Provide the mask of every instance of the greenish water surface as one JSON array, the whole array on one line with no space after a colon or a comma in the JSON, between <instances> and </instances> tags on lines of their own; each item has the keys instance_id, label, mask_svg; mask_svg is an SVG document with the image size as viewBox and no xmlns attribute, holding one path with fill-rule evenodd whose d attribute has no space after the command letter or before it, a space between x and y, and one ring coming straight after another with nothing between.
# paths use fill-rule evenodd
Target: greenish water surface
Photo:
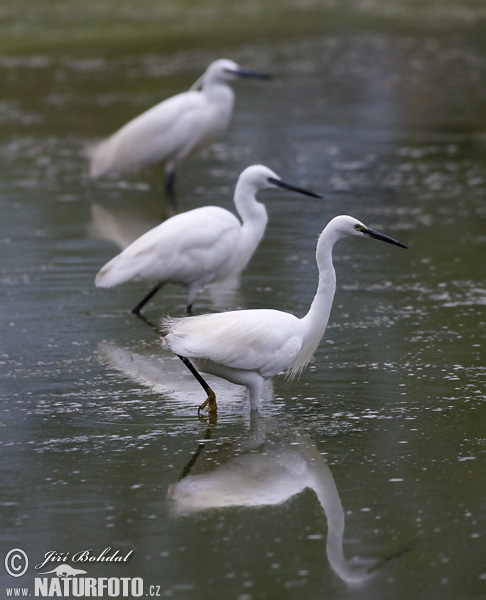
<instances>
[{"instance_id":1,"label":"greenish water surface","mask_svg":"<svg viewBox=\"0 0 486 600\"><path fill-rule=\"evenodd\" d=\"M1 220L0 485L0 598L10 586L34 589L35 567L49 550L69 554L69 564L85 569L90 577L142 577L145 594L175 599L478 599L486 596L484 448L486 180L486 45L482 5L378 3L298 7L284 1L280 13L258 3L240 4L235 16L226 3L37 2L24 14L25 3L5 3L0 13L6 32L0 44L0 184ZM111 180L89 181L85 148L159 100L191 86L209 62L222 56L277 76L272 82L241 81L235 84L236 108L231 127L222 140L183 166L178 184L181 210L213 203L233 210L232 195L237 176L248 164L264 163L285 179L323 194L322 201L270 190L260 193L270 215L266 236L235 291L205 290L194 305L197 313L239 308L270 307L304 315L316 289L315 242L324 225L336 214L350 214L409 245L408 250L355 239L340 241L334 253L338 287L327 335L300 380L290 384L279 376L267 388L259 417L250 416L244 390L214 379L220 408L216 424L196 417L202 391L178 360L162 349L151 329L128 311L148 290L142 282L104 291L94 287L95 272L126 243L166 217L161 168ZM184 314L185 290L168 285L146 309L151 320ZM76 564L72 555L90 549L98 555L108 547L130 557L127 562ZM10 577L3 567L8 551L19 547L31 562L23 578Z\"/></svg>"}]
</instances>

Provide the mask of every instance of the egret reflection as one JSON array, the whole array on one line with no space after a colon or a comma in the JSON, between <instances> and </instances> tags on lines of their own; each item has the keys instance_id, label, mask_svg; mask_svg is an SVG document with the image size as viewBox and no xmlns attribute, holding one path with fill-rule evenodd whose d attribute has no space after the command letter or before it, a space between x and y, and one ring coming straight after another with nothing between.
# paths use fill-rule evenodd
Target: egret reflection
<instances>
[{"instance_id":1,"label":"egret reflection","mask_svg":"<svg viewBox=\"0 0 486 600\"><path fill-rule=\"evenodd\" d=\"M384 561L356 558L346 559L343 549L345 518L340 496L328 465L307 436L298 434L284 443L265 439L265 432L258 416L252 415L252 423L257 424L257 430L247 444L238 444L211 454L210 459L204 465L204 470L218 464L212 471L198 474L191 473L193 467L204 460L204 441L200 445L184 470L178 482L170 486L169 495L175 515L184 515L209 509L238 506L253 507L280 505L309 487L314 491L327 519L328 527L326 548L329 564L339 577L348 584L360 584L371 578Z\"/></svg>"},{"instance_id":2,"label":"egret reflection","mask_svg":"<svg viewBox=\"0 0 486 600\"><path fill-rule=\"evenodd\" d=\"M92 237L105 240L113 243L122 250L128 246L136 239L159 223L160 219L155 218L150 218L146 215L142 215L139 211L133 209L123 210L117 207L115 211L97 203L91 203L91 221L89 225L89 232Z\"/></svg>"}]
</instances>

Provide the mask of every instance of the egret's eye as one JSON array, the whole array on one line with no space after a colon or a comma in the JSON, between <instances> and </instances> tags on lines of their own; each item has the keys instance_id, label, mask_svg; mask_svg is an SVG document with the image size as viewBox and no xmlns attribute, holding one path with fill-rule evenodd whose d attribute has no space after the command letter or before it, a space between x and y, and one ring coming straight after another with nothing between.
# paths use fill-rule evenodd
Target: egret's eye
<instances>
[{"instance_id":1,"label":"egret's eye","mask_svg":"<svg viewBox=\"0 0 486 600\"><path fill-rule=\"evenodd\" d=\"M364 226L360 224L356 224L354 227L357 231L361 231L361 232L365 230L365 227Z\"/></svg>"}]
</instances>

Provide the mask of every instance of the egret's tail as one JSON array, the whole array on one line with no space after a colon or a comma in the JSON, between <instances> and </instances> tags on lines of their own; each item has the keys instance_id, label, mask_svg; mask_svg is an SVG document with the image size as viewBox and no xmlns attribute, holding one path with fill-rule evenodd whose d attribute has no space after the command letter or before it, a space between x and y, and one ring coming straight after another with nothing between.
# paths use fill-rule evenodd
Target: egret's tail
<instances>
[{"instance_id":1,"label":"egret's tail","mask_svg":"<svg viewBox=\"0 0 486 600\"><path fill-rule=\"evenodd\" d=\"M132 279L136 279L136 275L129 266L124 264L125 261L121 260L120 255L116 256L101 268L101 269L97 274L95 278L95 283L96 287L109 288L128 281Z\"/></svg>"}]
</instances>

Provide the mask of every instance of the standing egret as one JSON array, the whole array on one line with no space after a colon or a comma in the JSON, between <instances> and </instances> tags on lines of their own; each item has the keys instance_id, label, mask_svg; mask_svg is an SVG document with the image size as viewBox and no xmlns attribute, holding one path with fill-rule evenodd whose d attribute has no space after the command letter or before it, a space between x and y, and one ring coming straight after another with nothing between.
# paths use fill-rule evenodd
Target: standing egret
<instances>
[{"instance_id":1,"label":"standing egret","mask_svg":"<svg viewBox=\"0 0 486 600\"><path fill-rule=\"evenodd\" d=\"M166 182L165 187L168 197L174 201L174 188L176 171L181 162L218 139L228 126L233 112L234 94L228 82L240 77L248 77L262 79L270 79L269 75L243 69L236 62L226 59L219 59L208 66L205 72L188 91L178 94L163 101L132 120L106 140L91 149L90 175L94 178L133 171L160 163L165 163Z\"/></svg>"},{"instance_id":2,"label":"standing egret","mask_svg":"<svg viewBox=\"0 0 486 600\"><path fill-rule=\"evenodd\" d=\"M253 165L245 169L240 175L235 188L234 202L241 220L227 210L216 206L202 207L173 216L156 227L148 231L105 265L96 276L95 283L97 287L112 287L131 280L142 280L154 283L155 287L132 309L132 313L138 314L140 310L166 282L180 283L188 286L187 313L191 312L193 302L200 288L210 282L220 282L236 277L246 266L262 239L268 219L266 207L256 200L256 194L260 189L280 187L313 197L321 198L314 193L283 182L271 169L261 165Z\"/></svg>"},{"instance_id":3,"label":"standing egret","mask_svg":"<svg viewBox=\"0 0 486 600\"><path fill-rule=\"evenodd\" d=\"M303 371L315 352L326 329L336 287L336 278L332 260L333 245L341 238L354 235L369 237L406 248L403 244L366 226L354 217L340 215L331 220L321 233L317 243L316 258L319 274L318 289L309 310L305 316L300 318L285 312L269 309L259 309L234 311L177 319L167 318L163 320L162 327L166 335L163 340L191 371L209 396L198 409L203 410L208 404L208 412L217 412L216 395L189 360L193 359L196 365L203 371L223 378L233 383L245 386L248 391L251 410L257 410L262 393L264 381L285 370L289 379L293 379Z\"/></svg>"}]
</instances>

